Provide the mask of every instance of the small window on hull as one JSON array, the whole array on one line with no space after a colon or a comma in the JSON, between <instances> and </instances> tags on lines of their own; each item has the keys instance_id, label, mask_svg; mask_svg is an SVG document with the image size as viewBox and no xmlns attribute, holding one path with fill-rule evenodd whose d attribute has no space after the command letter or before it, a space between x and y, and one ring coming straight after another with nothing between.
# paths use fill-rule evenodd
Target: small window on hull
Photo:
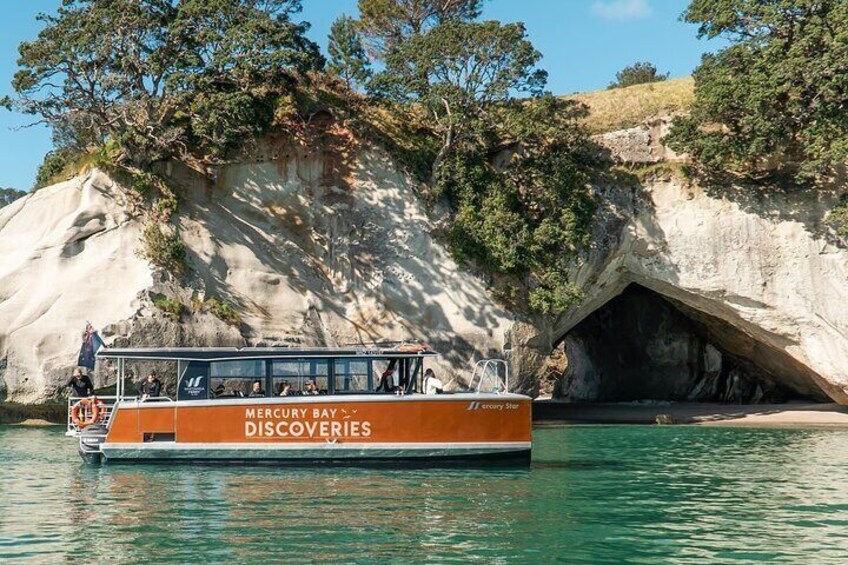
<instances>
[{"instance_id":1,"label":"small window on hull","mask_svg":"<svg viewBox=\"0 0 848 565\"><path fill-rule=\"evenodd\" d=\"M147 432L143 434L143 442L175 442L175 433L170 433Z\"/></svg>"}]
</instances>

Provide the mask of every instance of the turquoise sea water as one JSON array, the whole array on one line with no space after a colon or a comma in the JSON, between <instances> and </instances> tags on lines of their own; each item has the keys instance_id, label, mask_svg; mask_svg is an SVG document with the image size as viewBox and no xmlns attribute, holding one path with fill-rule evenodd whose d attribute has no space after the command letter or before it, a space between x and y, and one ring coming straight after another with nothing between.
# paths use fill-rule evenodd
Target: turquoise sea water
<instances>
[{"instance_id":1,"label":"turquoise sea water","mask_svg":"<svg viewBox=\"0 0 848 565\"><path fill-rule=\"evenodd\" d=\"M0 562L205 562L209 563L324 562L349 563L848 563L848 431L821 429L764 429L688 427L599 426L536 429L533 464L526 470L416 470L312 468L299 469L190 466L85 466L79 461L74 441L64 437L59 429L0 427Z\"/></svg>"}]
</instances>

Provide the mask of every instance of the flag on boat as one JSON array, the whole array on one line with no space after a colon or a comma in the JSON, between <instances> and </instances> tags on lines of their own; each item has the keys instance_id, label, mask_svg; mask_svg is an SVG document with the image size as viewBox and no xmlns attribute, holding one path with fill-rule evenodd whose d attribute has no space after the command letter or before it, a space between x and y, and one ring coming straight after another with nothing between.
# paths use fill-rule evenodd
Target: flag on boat
<instances>
[{"instance_id":1,"label":"flag on boat","mask_svg":"<svg viewBox=\"0 0 848 565\"><path fill-rule=\"evenodd\" d=\"M105 344L96 331L94 331L90 321L86 326L77 364L80 367L84 367L93 370L95 365L95 355L100 348L105 346Z\"/></svg>"}]
</instances>

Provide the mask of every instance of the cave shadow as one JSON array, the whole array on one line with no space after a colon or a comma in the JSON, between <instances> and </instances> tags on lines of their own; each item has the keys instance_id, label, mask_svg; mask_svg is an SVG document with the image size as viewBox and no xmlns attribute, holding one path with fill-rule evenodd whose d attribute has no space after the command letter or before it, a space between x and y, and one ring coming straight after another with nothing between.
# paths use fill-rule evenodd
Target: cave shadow
<instances>
[{"instance_id":1,"label":"cave shadow","mask_svg":"<svg viewBox=\"0 0 848 565\"><path fill-rule=\"evenodd\" d=\"M664 409L656 402L713 403L779 403L802 400L812 403L829 401L817 375L795 359L782 348L764 343L730 323L637 284L631 284L622 293L591 313L561 338L569 364L556 381L553 390L553 398L579 403L588 401L596 403L647 402L655 415Z\"/></svg>"}]
</instances>

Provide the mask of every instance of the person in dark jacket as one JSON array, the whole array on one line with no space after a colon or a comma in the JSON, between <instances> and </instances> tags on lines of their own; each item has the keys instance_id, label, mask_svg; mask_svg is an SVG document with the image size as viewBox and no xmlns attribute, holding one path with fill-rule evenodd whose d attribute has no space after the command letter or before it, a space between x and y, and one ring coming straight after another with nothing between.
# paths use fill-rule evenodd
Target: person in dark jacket
<instances>
[{"instance_id":1,"label":"person in dark jacket","mask_svg":"<svg viewBox=\"0 0 848 565\"><path fill-rule=\"evenodd\" d=\"M71 387L73 391L73 396L83 398L88 397L94 394L94 389L93 384L88 375L82 373L81 368L75 368L71 380L67 383L66 387Z\"/></svg>"},{"instance_id":2,"label":"person in dark jacket","mask_svg":"<svg viewBox=\"0 0 848 565\"><path fill-rule=\"evenodd\" d=\"M382 392L389 393L394 392L395 388L394 375L394 369L390 368L382 373L378 386L375 390L375 392Z\"/></svg>"},{"instance_id":3,"label":"person in dark jacket","mask_svg":"<svg viewBox=\"0 0 848 565\"><path fill-rule=\"evenodd\" d=\"M265 392L266 391L262 390L261 381L257 380L253 382L252 389L248 397L266 397Z\"/></svg>"},{"instance_id":4,"label":"person in dark jacket","mask_svg":"<svg viewBox=\"0 0 848 565\"><path fill-rule=\"evenodd\" d=\"M138 392L142 399L143 400L159 397L161 392L162 385L155 372L152 370L145 380L139 383L138 387Z\"/></svg>"}]
</instances>

